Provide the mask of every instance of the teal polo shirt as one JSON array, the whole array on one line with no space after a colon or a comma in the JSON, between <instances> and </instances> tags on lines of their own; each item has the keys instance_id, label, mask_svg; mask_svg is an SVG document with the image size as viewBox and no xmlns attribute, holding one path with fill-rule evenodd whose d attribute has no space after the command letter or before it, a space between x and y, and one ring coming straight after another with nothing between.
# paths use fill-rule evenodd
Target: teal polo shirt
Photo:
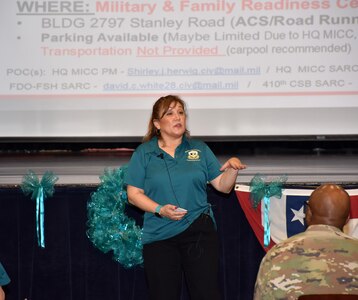
<instances>
[{"instance_id":1,"label":"teal polo shirt","mask_svg":"<svg viewBox=\"0 0 358 300\"><path fill-rule=\"evenodd\" d=\"M202 213L209 209L212 218L213 215L207 200L207 183L214 179L221 174L219 161L207 145L201 141L184 137L181 144L177 147L174 158L159 148L157 137L153 137L150 141L142 144L136 149L132 156L128 166L125 179L125 183L144 190L144 193L150 198L161 205L172 204L188 210L187 214L181 221L175 221L165 218L160 218L151 213L145 212L144 217L142 243L145 244L172 237L182 232Z\"/></svg>"},{"instance_id":2,"label":"teal polo shirt","mask_svg":"<svg viewBox=\"0 0 358 300\"><path fill-rule=\"evenodd\" d=\"M10 281L10 279L7 274L1 263L0 264L0 286L7 285Z\"/></svg>"}]
</instances>

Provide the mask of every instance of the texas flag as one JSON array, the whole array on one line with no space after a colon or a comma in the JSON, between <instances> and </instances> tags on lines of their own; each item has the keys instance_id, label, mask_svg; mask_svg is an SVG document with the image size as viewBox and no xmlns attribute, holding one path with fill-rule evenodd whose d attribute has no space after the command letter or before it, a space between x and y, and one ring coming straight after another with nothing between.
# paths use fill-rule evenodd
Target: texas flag
<instances>
[{"instance_id":1,"label":"texas flag","mask_svg":"<svg viewBox=\"0 0 358 300\"><path fill-rule=\"evenodd\" d=\"M266 251L268 250L277 243L305 230L306 226L304 220L305 215L304 212L305 203L313 191L313 189L282 189L282 198L270 197L270 208L269 215L271 238L270 246L264 248L264 227L263 222L264 218L261 208L261 203L256 209L252 207L250 199L250 186L244 185L237 185L235 189L238 200L255 234L262 246ZM350 196L351 202L350 218L344 229L345 233L358 239L358 189L346 189L346 190Z\"/></svg>"}]
</instances>

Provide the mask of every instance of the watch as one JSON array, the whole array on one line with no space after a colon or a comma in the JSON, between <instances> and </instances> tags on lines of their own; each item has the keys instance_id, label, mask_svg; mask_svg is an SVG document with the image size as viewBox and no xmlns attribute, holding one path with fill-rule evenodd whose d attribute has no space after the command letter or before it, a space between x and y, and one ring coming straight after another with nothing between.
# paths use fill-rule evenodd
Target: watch
<instances>
[{"instance_id":1,"label":"watch","mask_svg":"<svg viewBox=\"0 0 358 300\"><path fill-rule=\"evenodd\" d=\"M154 211L155 216L162 218L160 217L162 217L160 213L160 211L163 206L162 205L158 205L155 209L155 213Z\"/></svg>"}]
</instances>

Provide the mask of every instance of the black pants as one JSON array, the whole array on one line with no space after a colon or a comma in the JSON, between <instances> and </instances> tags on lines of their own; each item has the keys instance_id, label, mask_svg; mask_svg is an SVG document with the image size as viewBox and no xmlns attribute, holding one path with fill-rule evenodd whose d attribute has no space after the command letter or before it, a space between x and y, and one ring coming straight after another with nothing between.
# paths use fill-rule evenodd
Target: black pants
<instances>
[{"instance_id":1,"label":"black pants","mask_svg":"<svg viewBox=\"0 0 358 300\"><path fill-rule=\"evenodd\" d=\"M207 214L202 214L192 223L188 229L176 236L165 240L144 245L143 253L146 278L149 290L150 300L180 300L182 276L184 274L190 296L192 300L220 300L218 277L219 266L218 237L212 219Z\"/></svg>"}]
</instances>

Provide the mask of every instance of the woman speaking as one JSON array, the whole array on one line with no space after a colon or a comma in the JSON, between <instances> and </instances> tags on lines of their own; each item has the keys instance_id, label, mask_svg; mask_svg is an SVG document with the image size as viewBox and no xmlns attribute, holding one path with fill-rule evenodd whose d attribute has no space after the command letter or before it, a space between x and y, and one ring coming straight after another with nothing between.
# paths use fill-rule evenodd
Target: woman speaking
<instances>
[{"instance_id":1,"label":"woman speaking","mask_svg":"<svg viewBox=\"0 0 358 300\"><path fill-rule=\"evenodd\" d=\"M219 282L218 284L219 253L218 240L213 212L207 199L207 185L208 181L217 191L228 193L232 190L239 170L246 168L237 157L231 158L221 166L214 154L204 142L190 138L186 125L187 112L184 101L177 96L169 95L157 100L153 107L147 133L144 138L142 143L133 154L129 164L125 181L127 185L128 201L145 212L144 217L142 242L145 274L151 300L180 300L182 279L183 274L192 300L220 300Z\"/></svg>"}]
</instances>

